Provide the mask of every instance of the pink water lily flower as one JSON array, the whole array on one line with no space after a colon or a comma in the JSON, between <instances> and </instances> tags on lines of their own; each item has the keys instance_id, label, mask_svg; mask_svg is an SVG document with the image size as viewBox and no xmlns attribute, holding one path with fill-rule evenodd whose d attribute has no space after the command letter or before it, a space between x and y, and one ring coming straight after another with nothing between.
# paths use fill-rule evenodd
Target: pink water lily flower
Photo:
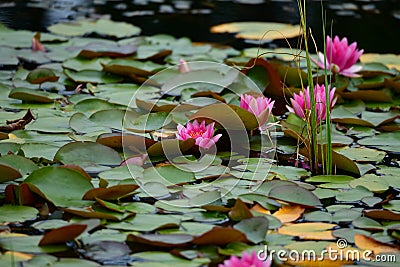
<instances>
[{"instance_id":1,"label":"pink water lily flower","mask_svg":"<svg viewBox=\"0 0 400 267\"><path fill-rule=\"evenodd\" d=\"M335 36L333 41L330 36L326 36L326 68L334 73L338 73L344 76L351 77L359 77L356 72L360 71L362 67L354 65L358 60L364 51L363 49L359 50L357 48L357 43L353 42L349 46L347 38L344 38L340 40L338 36ZM324 62L324 54L320 52L318 54L319 59L313 61L321 68L325 69Z\"/></svg>"},{"instance_id":2,"label":"pink water lily flower","mask_svg":"<svg viewBox=\"0 0 400 267\"><path fill-rule=\"evenodd\" d=\"M218 267L270 267L272 263L272 262L271 258L268 258L268 259L264 261L258 258L256 252L249 254L247 252L243 252L241 259L235 256L231 256L230 260L225 260L223 264L219 264Z\"/></svg>"},{"instance_id":3,"label":"pink water lily flower","mask_svg":"<svg viewBox=\"0 0 400 267\"><path fill-rule=\"evenodd\" d=\"M214 127L215 123L214 122L206 126L204 120L199 124L197 120L194 120L193 123L188 122L185 128L182 124L178 124L177 128L178 132L176 135L179 140L195 139L195 144L202 148L207 149L211 148L219 139L223 135L219 134L213 137L214 131Z\"/></svg>"},{"instance_id":4,"label":"pink water lily flower","mask_svg":"<svg viewBox=\"0 0 400 267\"><path fill-rule=\"evenodd\" d=\"M261 130L265 130L266 128L266 124L272 111L274 104L275 101L271 101L271 99L263 96L254 97L254 96L246 94L242 94L240 98L240 107L252 113L257 117L259 124L259 129Z\"/></svg>"},{"instance_id":5,"label":"pink water lily flower","mask_svg":"<svg viewBox=\"0 0 400 267\"><path fill-rule=\"evenodd\" d=\"M299 92L299 94L294 94L292 100L291 98L292 107L288 106L286 107L290 112L294 113L300 117L307 120L311 113L310 112L311 107L310 98L310 91L309 87L303 91ZM326 118L326 103L325 86L317 84L314 88L314 94L316 105L316 111L317 123L319 123ZM336 88L332 88L332 89L328 86L330 102L330 108L332 109L336 102L337 98L334 98L334 95Z\"/></svg>"}]
</instances>

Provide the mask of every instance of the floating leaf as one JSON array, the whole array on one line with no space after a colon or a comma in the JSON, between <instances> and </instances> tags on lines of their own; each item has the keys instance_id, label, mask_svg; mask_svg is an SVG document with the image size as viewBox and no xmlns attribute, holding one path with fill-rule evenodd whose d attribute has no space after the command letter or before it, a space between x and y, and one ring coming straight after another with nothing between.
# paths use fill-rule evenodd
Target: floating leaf
<instances>
[{"instance_id":1,"label":"floating leaf","mask_svg":"<svg viewBox=\"0 0 400 267\"><path fill-rule=\"evenodd\" d=\"M165 67L164 66L151 62L152 61L144 62L126 59L115 59L103 65L103 69L108 72L124 76L132 77L139 76L149 76L154 74L158 71Z\"/></svg>"},{"instance_id":2,"label":"floating leaf","mask_svg":"<svg viewBox=\"0 0 400 267\"><path fill-rule=\"evenodd\" d=\"M105 57L107 58L101 58L89 59L78 57L74 58L71 58L66 60L62 63L63 68L69 69L77 71L90 70L101 71L102 69L102 63L106 63L110 61L112 59Z\"/></svg>"},{"instance_id":3,"label":"floating leaf","mask_svg":"<svg viewBox=\"0 0 400 267\"><path fill-rule=\"evenodd\" d=\"M44 198L54 203L55 205L64 207L80 203L83 196L89 189L93 188L93 185L82 175L76 171L64 168L50 167L43 167L34 171L23 181L28 184L30 189Z\"/></svg>"},{"instance_id":4,"label":"floating leaf","mask_svg":"<svg viewBox=\"0 0 400 267\"><path fill-rule=\"evenodd\" d=\"M181 154L186 152L190 149L195 145L195 140L193 139L188 139L184 141L175 139L168 139L157 142L148 147L147 152L149 156L162 156L164 155L169 157L173 157L177 155L181 155Z\"/></svg>"},{"instance_id":5,"label":"floating leaf","mask_svg":"<svg viewBox=\"0 0 400 267\"><path fill-rule=\"evenodd\" d=\"M114 83L119 82L123 80L123 78L119 76L107 73L94 70L84 70L76 72L73 71L65 68L64 72L66 76L75 82L80 83L92 83L97 84L110 83Z\"/></svg>"},{"instance_id":6,"label":"floating leaf","mask_svg":"<svg viewBox=\"0 0 400 267\"><path fill-rule=\"evenodd\" d=\"M141 117L136 118L132 121L131 122L130 118L125 118L124 125L125 128L130 131L137 132L148 132L152 131L157 130L171 122L171 118L167 112L158 112L156 113L152 113L139 116Z\"/></svg>"},{"instance_id":7,"label":"floating leaf","mask_svg":"<svg viewBox=\"0 0 400 267\"><path fill-rule=\"evenodd\" d=\"M362 186L356 186L355 188L348 191L341 192L337 192L336 197L337 200L339 201L348 202L357 201L363 198L363 197L372 196L373 196L373 193L366 188Z\"/></svg>"},{"instance_id":8,"label":"floating leaf","mask_svg":"<svg viewBox=\"0 0 400 267\"><path fill-rule=\"evenodd\" d=\"M29 73L26 79L29 83L34 84L41 84L45 82L54 82L58 81L59 77L57 76L56 75L53 70L46 68L38 68L29 72Z\"/></svg>"},{"instance_id":9,"label":"floating leaf","mask_svg":"<svg viewBox=\"0 0 400 267\"><path fill-rule=\"evenodd\" d=\"M264 217L257 216L259 217L255 217L241 220L240 222L234 225L234 228L239 230L244 233L245 233L247 239L252 242L256 244L265 240L265 238L267 231L269 227L269 220Z\"/></svg>"},{"instance_id":10,"label":"floating leaf","mask_svg":"<svg viewBox=\"0 0 400 267\"><path fill-rule=\"evenodd\" d=\"M242 202L240 198L238 198L235 203L235 204L229 212L229 216L232 220L236 221L240 221L240 220L252 218L253 216L250 211L250 210L243 201Z\"/></svg>"},{"instance_id":11,"label":"floating leaf","mask_svg":"<svg viewBox=\"0 0 400 267\"><path fill-rule=\"evenodd\" d=\"M391 132L387 133L381 133L381 134L370 137L366 137L357 141L359 144L373 147L387 151L400 152L400 146L398 143L398 141L400 137L400 132Z\"/></svg>"},{"instance_id":12,"label":"floating leaf","mask_svg":"<svg viewBox=\"0 0 400 267\"><path fill-rule=\"evenodd\" d=\"M114 22L110 20L106 19L99 19L94 21L88 20L81 20L70 22L62 22L48 27L49 31L56 34L66 36L79 36L92 33L97 33L102 35L113 36L119 38L132 36L140 33L140 29L137 27L127 23L123 22Z\"/></svg>"},{"instance_id":13,"label":"floating leaf","mask_svg":"<svg viewBox=\"0 0 400 267\"><path fill-rule=\"evenodd\" d=\"M273 212L273 216L279 219L282 223L286 223L295 221L300 218L303 214L305 210L303 207L294 205L285 205L287 206L282 206L279 210L274 213Z\"/></svg>"},{"instance_id":14,"label":"floating leaf","mask_svg":"<svg viewBox=\"0 0 400 267\"><path fill-rule=\"evenodd\" d=\"M54 101L54 96L48 93L42 91L19 87L11 90L8 97L21 100L25 102L42 103L53 103ZM60 96L55 97L60 99Z\"/></svg>"},{"instance_id":15,"label":"floating leaf","mask_svg":"<svg viewBox=\"0 0 400 267\"><path fill-rule=\"evenodd\" d=\"M88 191L83 197L82 199L87 200L94 200L97 198L105 200L115 200L117 199L125 196L137 189L139 186L131 184L132 185L126 184L122 185L116 185L111 187L105 188L93 188Z\"/></svg>"},{"instance_id":16,"label":"floating leaf","mask_svg":"<svg viewBox=\"0 0 400 267\"><path fill-rule=\"evenodd\" d=\"M50 231L44 234L42 238L39 243L39 246L42 246L55 244L64 243L67 241L72 240L79 236L82 232L83 233L87 226L86 225L78 224L70 224L72 225L63 226L59 228L53 229Z\"/></svg>"},{"instance_id":17,"label":"floating leaf","mask_svg":"<svg viewBox=\"0 0 400 267\"><path fill-rule=\"evenodd\" d=\"M225 245L234 242L244 242L248 241L244 233L240 231L233 228L223 227L214 227L213 229L197 237L192 241L194 244L201 245L209 245L207 244L216 245Z\"/></svg>"},{"instance_id":18,"label":"floating leaf","mask_svg":"<svg viewBox=\"0 0 400 267\"><path fill-rule=\"evenodd\" d=\"M373 149L371 149L363 147L357 148L343 147L341 148L335 148L335 152L337 152L347 157L348 158L358 162L378 162L382 161L386 154L385 152Z\"/></svg>"},{"instance_id":19,"label":"floating leaf","mask_svg":"<svg viewBox=\"0 0 400 267\"><path fill-rule=\"evenodd\" d=\"M221 103L209 105L203 108L198 111L189 118L193 119L197 119L199 120L203 119L209 121L214 121L219 124L226 129L239 130L244 130L246 129L251 130L257 128L259 125L256 117L251 113L237 106L229 105Z\"/></svg>"},{"instance_id":20,"label":"floating leaf","mask_svg":"<svg viewBox=\"0 0 400 267\"><path fill-rule=\"evenodd\" d=\"M232 22L211 27L211 32L216 33L223 33L227 32L232 33L237 33L236 37L238 38L258 40L268 40L283 39L295 37L299 36L301 33L301 29L299 25L295 25L279 23L271 22Z\"/></svg>"},{"instance_id":21,"label":"floating leaf","mask_svg":"<svg viewBox=\"0 0 400 267\"><path fill-rule=\"evenodd\" d=\"M36 208L25 206L4 205L0 207L0 223L13 222L24 222L27 220L32 220L36 219L38 212Z\"/></svg>"},{"instance_id":22,"label":"floating leaf","mask_svg":"<svg viewBox=\"0 0 400 267\"><path fill-rule=\"evenodd\" d=\"M284 226L278 229L278 233L288 235L297 236L302 239L321 240L333 240L335 239L332 235L331 229L337 226L336 224L322 223L316 223L310 222L312 223L300 223Z\"/></svg>"},{"instance_id":23,"label":"floating leaf","mask_svg":"<svg viewBox=\"0 0 400 267\"><path fill-rule=\"evenodd\" d=\"M371 251L375 254L384 253L388 252L391 253L400 253L400 249L395 246L390 245L376 240L373 238L360 234L355 234L354 239L356 246L362 249L366 249Z\"/></svg>"},{"instance_id":24,"label":"floating leaf","mask_svg":"<svg viewBox=\"0 0 400 267\"><path fill-rule=\"evenodd\" d=\"M283 185L274 188L274 190L271 190L268 194L269 197L280 200L308 207L314 207L322 205L319 199L310 191L299 186L291 185Z\"/></svg>"},{"instance_id":25,"label":"floating leaf","mask_svg":"<svg viewBox=\"0 0 400 267\"><path fill-rule=\"evenodd\" d=\"M74 164L86 168L97 165L114 166L120 164L122 160L118 153L114 150L110 148L97 143L91 142L72 142L65 145L58 150L54 158L65 164Z\"/></svg>"},{"instance_id":26,"label":"floating leaf","mask_svg":"<svg viewBox=\"0 0 400 267\"><path fill-rule=\"evenodd\" d=\"M127 238L127 242L132 242L141 244L145 244L158 247L168 247L166 248L172 247L177 248L175 247L187 246L189 242L193 240L193 238L191 235L179 234L150 234L134 235L130 234Z\"/></svg>"},{"instance_id":27,"label":"floating leaf","mask_svg":"<svg viewBox=\"0 0 400 267\"><path fill-rule=\"evenodd\" d=\"M373 174L367 174L363 176L350 182L350 186L354 188L358 186L362 186L368 189L369 191L377 193L382 193L389 189L389 185L386 180L379 176L377 176Z\"/></svg>"},{"instance_id":28,"label":"floating leaf","mask_svg":"<svg viewBox=\"0 0 400 267\"><path fill-rule=\"evenodd\" d=\"M19 178L22 177L21 173L16 169L9 165L4 163L0 163L0 182L5 182L14 180Z\"/></svg>"},{"instance_id":29,"label":"floating leaf","mask_svg":"<svg viewBox=\"0 0 400 267\"><path fill-rule=\"evenodd\" d=\"M68 247L64 245L59 245L37 246L42 238L42 236L5 236L0 238L0 245L3 249L13 251L32 253L51 253L60 252L68 250Z\"/></svg>"},{"instance_id":30,"label":"floating leaf","mask_svg":"<svg viewBox=\"0 0 400 267\"><path fill-rule=\"evenodd\" d=\"M178 218L168 215L146 214L137 214L133 217L121 223L116 223L108 224L109 228L116 229L124 229L134 231L144 231L142 232L152 231L158 229L176 227L179 225L180 221Z\"/></svg>"},{"instance_id":31,"label":"floating leaf","mask_svg":"<svg viewBox=\"0 0 400 267\"><path fill-rule=\"evenodd\" d=\"M192 172L188 172L178 168L172 165L167 165L163 166L146 168L143 174L144 176L142 182L158 182L164 184L168 186L170 185L174 185L191 182L196 180Z\"/></svg>"},{"instance_id":32,"label":"floating leaf","mask_svg":"<svg viewBox=\"0 0 400 267\"><path fill-rule=\"evenodd\" d=\"M400 213L395 212L387 210L384 210L377 209L373 210L368 210L364 211L364 215L370 218L377 219L385 220L400 221Z\"/></svg>"},{"instance_id":33,"label":"floating leaf","mask_svg":"<svg viewBox=\"0 0 400 267\"><path fill-rule=\"evenodd\" d=\"M81 57L91 59L101 57L125 57L131 55L135 52L136 52L137 48L135 45L117 45L111 44L95 43L91 43L83 47L83 48L78 55L78 57ZM101 70L101 67L97 70ZM108 59L107 62L109 61Z\"/></svg>"}]
</instances>

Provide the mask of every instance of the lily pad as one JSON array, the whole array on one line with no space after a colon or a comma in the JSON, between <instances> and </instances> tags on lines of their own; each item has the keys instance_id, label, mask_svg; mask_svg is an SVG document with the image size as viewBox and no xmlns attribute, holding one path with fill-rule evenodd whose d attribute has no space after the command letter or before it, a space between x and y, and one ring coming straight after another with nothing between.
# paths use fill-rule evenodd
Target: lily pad
<instances>
[{"instance_id":1,"label":"lily pad","mask_svg":"<svg viewBox=\"0 0 400 267\"><path fill-rule=\"evenodd\" d=\"M55 96L45 92L37 90L29 89L30 88L17 87L19 88L15 88L10 91L9 96L11 98L22 100L22 101L30 103L30 102L37 103L53 103L54 101L54 97L56 98L60 98L60 96L59 95Z\"/></svg>"},{"instance_id":2,"label":"lily pad","mask_svg":"<svg viewBox=\"0 0 400 267\"><path fill-rule=\"evenodd\" d=\"M293 185L281 185L283 186L278 186L269 192L268 196L272 198L288 202L293 203L304 206L311 207L321 206L322 205L319 199L310 191L299 186Z\"/></svg>"},{"instance_id":3,"label":"lily pad","mask_svg":"<svg viewBox=\"0 0 400 267\"><path fill-rule=\"evenodd\" d=\"M82 20L71 22L62 22L48 27L48 30L53 33L64 36L79 36L92 33L96 33L101 35L114 36L118 38L127 37L135 35L140 33L140 28L130 24L123 22L116 22L106 19L93 20L95 21L87 20Z\"/></svg>"},{"instance_id":4,"label":"lily pad","mask_svg":"<svg viewBox=\"0 0 400 267\"><path fill-rule=\"evenodd\" d=\"M84 195L89 189L93 188L93 186L88 179L76 171L65 168L49 167L43 167L33 172L23 181L28 184L31 190L46 199L52 202L57 206L67 207L71 205L82 204L81 200ZM61 187L64 190L60 190Z\"/></svg>"},{"instance_id":5,"label":"lily pad","mask_svg":"<svg viewBox=\"0 0 400 267\"><path fill-rule=\"evenodd\" d=\"M301 33L301 29L299 25L295 25L279 23L271 22L232 22L211 27L211 32L216 33L223 33L227 32L232 33L237 33L235 37L239 38L257 40L268 40L283 39L295 37L299 36Z\"/></svg>"},{"instance_id":6,"label":"lily pad","mask_svg":"<svg viewBox=\"0 0 400 267\"><path fill-rule=\"evenodd\" d=\"M0 223L13 222L23 222L27 220L32 220L36 219L38 212L39 211L35 208L26 206L20 206L4 205L0 207Z\"/></svg>"},{"instance_id":7,"label":"lily pad","mask_svg":"<svg viewBox=\"0 0 400 267\"><path fill-rule=\"evenodd\" d=\"M92 83L97 84L110 83L114 83L122 81L124 79L120 76L119 76L103 72L94 70L84 70L76 72L73 71L68 69L64 70L65 75L75 82L82 83Z\"/></svg>"},{"instance_id":8,"label":"lily pad","mask_svg":"<svg viewBox=\"0 0 400 267\"><path fill-rule=\"evenodd\" d=\"M112 166L119 165L122 161L122 160L118 153L114 150L110 148L97 143L91 142L71 142L64 146L59 149L55 155L54 159L59 161L65 164L74 164L86 168L97 165Z\"/></svg>"}]
</instances>

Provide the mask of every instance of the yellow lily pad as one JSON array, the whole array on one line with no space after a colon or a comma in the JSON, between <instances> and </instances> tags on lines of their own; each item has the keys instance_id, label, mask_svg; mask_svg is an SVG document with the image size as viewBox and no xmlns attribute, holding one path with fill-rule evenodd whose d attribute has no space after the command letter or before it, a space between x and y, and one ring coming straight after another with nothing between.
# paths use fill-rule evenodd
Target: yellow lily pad
<instances>
[{"instance_id":1,"label":"yellow lily pad","mask_svg":"<svg viewBox=\"0 0 400 267\"><path fill-rule=\"evenodd\" d=\"M262 39L265 40L271 40L291 38L299 36L302 32L300 26L301 25L295 25L279 23L271 22L234 22L230 23L227 23L214 26L210 29L212 33L238 33L234 36L237 38L256 40Z\"/></svg>"}]
</instances>

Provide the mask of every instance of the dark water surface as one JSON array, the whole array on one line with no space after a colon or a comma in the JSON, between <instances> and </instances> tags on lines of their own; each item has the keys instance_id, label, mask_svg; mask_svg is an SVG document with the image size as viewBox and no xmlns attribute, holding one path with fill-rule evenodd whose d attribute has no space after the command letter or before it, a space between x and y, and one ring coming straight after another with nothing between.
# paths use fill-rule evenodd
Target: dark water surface
<instances>
[{"instance_id":1,"label":"dark water surface","mask_svg":"<svg viewBox=\"0 0 400 267\"><path fill-rule=\"evenodd\" d=\"M231 45L237 48L242 48L248 46L245 42L237 40L231 34L213 34L209 32L210 27L221 23L237 21L261 21L291 23L299 23L297 0L270 0L204 1L148 0L96 0L92 1L84 0L18 0L12 1L0 0L0 21L9 27L16 29L25 29L35 31L45 31L48 26L58 22L70 20L80 17L90 17L109 14L114 21L125 21L141 27L143 35L151 35L161 33L166 33L178 37L190 37L193 41L204 42L216 42ZM370 53L393 53L400 54L400 0L366 0L350 1L335 0L322 2L326 10L328 31L332 25L333 33L342 37L347 36L350 41L358 41L359 47ZM307 19L317 43L322 43L321 8L320 0L307 1ZM285 43L275 42L263 46L274 45L281 46Z\"/></svg>"}]
</instances>

